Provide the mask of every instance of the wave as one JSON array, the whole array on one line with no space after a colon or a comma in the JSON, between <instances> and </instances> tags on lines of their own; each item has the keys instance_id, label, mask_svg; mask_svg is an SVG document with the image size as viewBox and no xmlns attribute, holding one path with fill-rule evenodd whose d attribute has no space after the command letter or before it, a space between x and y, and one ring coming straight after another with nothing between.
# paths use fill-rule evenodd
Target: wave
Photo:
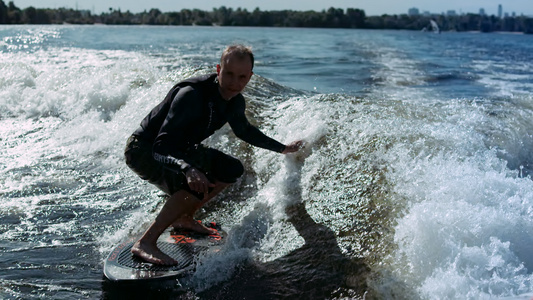
<instances>
[{"instance_id":1,"label":"wave","mask_svg":"<svg viewBox=\"0 0 533 300\"><path fill-rule=\"evenodd\" d=\"M520 126L507 126L507 122L490 114L493 105L481 105L477 102L460 100L450 102L370 100L340 95L318 95L291 98L266 112L279 139L288 140L301 136L308 140L311 153L302 168L301 182L302 198L308 212L317 223L326 225L334 232L342 252L353 258L363 256L365 264L378 276L368 282L377 297L391 297L402 290L407 298L416 295L443 298L465 295L470 299L491 295L508 296L528 292L531 278L531 261L526 253L533 242L527 233L531 230L531 180L510 166L510 161L502 157L503 148L519 147L512 135L523 136L522 128L530 128L530 123L521 117ZM280 205L283 180L277 179L284 168L275 156L259 150L254 168L264 185L257 188L272 206ZM502 140L501 148L491 143L495 140L485 131L492 126L504 126L515 133ZM532 114L523 108L504 110L516 117L522 113ZM284 234L283 225L274 233L277 239ZM463 280L469 284L455 286L455 281ZM494 266L493 258L500 262Z\"/></svg>"},{"instance_id":2,"label":"wave","mask_svg":"<svg viewBox=\"0 0 533 300\"><path fill-rule=\"evenodd\" d=\"M307 145L302 153L285 156L254 148L235 139L227 126L205 142L245 161L246 175L201 213L201 217L218 220L229 228L232 239L220 256L205 259L195 276L196 289L207 295L220 283L236 287L247 274L255 274L271 284L272 288L261 286L266 294L279 296L296 295L301 289L290 290L303 277L314 286L323 286L324 297L373 296L377 298L438 298L510 296L531 291L533 261L530 257L532 206L531 154L523 149L531 149L532 111L531 96L518 95L504 101L492 98L439 100L427 90L421 91L413 86L428 82L424 72L415 73L417 62L389 54L374 63L383 65L368 77L385 81L360 97L345 93L314 93L293 89L264 77L255 75L246 92L250 117L264 132L283 142L304 138ZM122 150L126 139L149 110L161 100L175 82L188 77L214 71L211 67L186 65L168 69L168 58L123 51L63 48L24 54L7 54L0 76L0 134L4 145L1 192L8 199L2 207L9 222L24 221L13 225L3 237L16 240L18 231L50 237L78 231L90 235L91 227L87 223L96 222L104 227L103 237L95 237L102 258L113 244L140 231L153 216L161 202L157 190L142 182L126 168L122 160ZM223 268L234 271L225 277L215 277L209 269L222 261ZM454 75L441 77L438 81L465 79ZM52 211L62 205L62 209L55 216ZM53 243L51 237L41 249ZM126 220L117 225L116 219Z\"/></svg>"}]
</instances>

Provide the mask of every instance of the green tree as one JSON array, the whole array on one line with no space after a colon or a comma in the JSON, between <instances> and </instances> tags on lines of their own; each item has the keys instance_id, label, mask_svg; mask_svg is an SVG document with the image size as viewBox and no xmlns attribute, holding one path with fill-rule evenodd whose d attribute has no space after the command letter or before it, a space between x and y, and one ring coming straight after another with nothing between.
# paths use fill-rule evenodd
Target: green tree
<instances>
[{"instance_id":1,"label":"green tree","mask_svg":"<svg viewBox=\"0 0 533 300\"><path fill-rule=\"evenodd\" d=\"M217 25L223 26L227 26L230 25L230 20L232 12L232 8L226 8L225 6L221 6L221 7L217 9L215 7L213 10L213 23Z\"/></svg>"},{"instance_id":2,"label":"green tree","mask_svg":"<svg viewBox=\"0 0 533 300\"><path fill-rule=\"evenodd\" d=\"M523 32L527 34L533 34L533 18L524 18L522 22L523 24Z\"/></svg>"},{"instance_id":3,"label":"green tree","mask_svg":"<svg viewBox=\"0 0 533 300\"><path fill-rule=\"evenodd\" d=\"M233 11L231 15L232 22L231 23L232 26L246 26L249 24L248 19L249 14L247 10L245 9L241 9L240 7L236 9L238 10Z\"/></svg>"},{"instance_id":4,"label":"green tree","mask_svg":"<svg viewBox=\"0 0 533 300\"><path fill-rule=\"evenodd\" d=\"M22 13L20 9L14 5L13 1L10 1L8 4L8 23L11 24L18 24L22 23Z\"/></svg>"},{"instance_id":5,"label":"green tree","mask_svg":"<svg viewBox=\"0 0 533 300\"><path fill-rule=\"evenodd\" d=\"M349 27L352 28L364 28L365 26L365 22L366 16L364 10L356 9L352 8L348 8L346 13L347 17L349 20Z\"/></svg>"},{"instance_id":6,"label":"green tree","mask_svg":"<svg viewBox=\"0 0 533 300\"><path fill-rule=\"evenodd\" d=\"M181 13L182 19L182 24L180 25L192 25L193 23L193 14L191 10L187 9L182 9L180 13Z\"/></svg>"},{"instance_id":7,"label":"green tree","mask_svg":"<svg viewBox=\"0 0 533 300\"><path fill-rule=\"evenodd\" d=\"M3 0L0 0L0 24L8 24L8 9Z\"/></svg>"}]
</instances>

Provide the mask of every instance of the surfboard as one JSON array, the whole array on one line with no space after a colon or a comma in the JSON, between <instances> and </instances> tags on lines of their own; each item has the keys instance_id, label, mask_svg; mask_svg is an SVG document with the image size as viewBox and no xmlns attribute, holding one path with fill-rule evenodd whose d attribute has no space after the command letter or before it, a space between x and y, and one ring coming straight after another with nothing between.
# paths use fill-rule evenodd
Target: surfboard
<instances>
[{"instance_id":1,"label":"surfboard","mask_svg":"<svg viewBox=\"0 0 533 300\"><path fill-rule=\"evenodd\" d=\"M132 255L131 248L138 238L133 238L118 245L111 251L104 263L104 274L107 279L114 282L119 282L147 280L157 280L184 277L190 275L194 270L197 257L203 253L219 251L225 240L227 234L222 229L220 225L214 222L210 222L205 226L215 229L218 233L211 235L203 235L187 231L168 229L159 237L157 244L160 250L178 261L178 264L173 266L165 266L149 263L139 258Z\"/></svg>"}]
</instances>

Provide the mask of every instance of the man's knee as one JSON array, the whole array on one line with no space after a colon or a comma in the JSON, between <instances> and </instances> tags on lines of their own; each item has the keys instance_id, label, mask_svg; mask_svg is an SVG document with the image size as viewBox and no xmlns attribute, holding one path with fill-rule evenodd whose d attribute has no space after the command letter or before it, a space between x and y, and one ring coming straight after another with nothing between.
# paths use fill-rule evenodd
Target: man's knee
<instances>
[{"instance_id":1,"label":"man's knee","mask_svg":"<svg viewBox=\"0 0 533 300\"><path fill-rule=\"evenodd\" d=\"M232 156L226 154L218 150L212 149L208 149L209 159L210 163L206 171L217 180L222 182L229 183L235 183L244 173L244 167L242 163L236 158Z\"/></svg>"},{"instance_id":2,"label":"man's knee","mask_svg":"<svg viewBox=\"0 0 533 300\"><path fill-rule=\"evenodd\" d=\"M220 180L226 183L235 183L244 173L244 167L242 163L237 159L231 159L233 160L229 161L223 169L223 174L220 174Z\"/></svg>"},{"instance_id":3,"label":"man's knee","mask_svg":"<svg viewBox=\"0 0 533 300\"><path fill-rule=\"evenodd\" d=\"M244 174L244 167L242 163L238 160L236 160L234 167L233 166L231 176L235 178L235 181L239 178Z\"/></svg>"}]
</instances>

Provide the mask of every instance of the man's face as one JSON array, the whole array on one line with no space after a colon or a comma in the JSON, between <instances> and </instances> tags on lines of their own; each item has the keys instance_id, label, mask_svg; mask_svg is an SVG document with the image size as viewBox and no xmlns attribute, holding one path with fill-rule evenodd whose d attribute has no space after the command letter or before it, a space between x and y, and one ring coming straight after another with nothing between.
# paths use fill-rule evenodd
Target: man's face
<instances>
[{"instance_id":1,"label":"man's face","mask_svg":"<svg viewBox=\"0 0 533 300\"><path fill-rule=\"evenodd\" d=\"M222 97L226 100L228 100L234 97L244 89L253 74L252 69L252 64L250 58L240 58L231 55L227 57L222 65L217 65L217 72L219 84L219 89Z\"/></svg>"}]
</instances>

